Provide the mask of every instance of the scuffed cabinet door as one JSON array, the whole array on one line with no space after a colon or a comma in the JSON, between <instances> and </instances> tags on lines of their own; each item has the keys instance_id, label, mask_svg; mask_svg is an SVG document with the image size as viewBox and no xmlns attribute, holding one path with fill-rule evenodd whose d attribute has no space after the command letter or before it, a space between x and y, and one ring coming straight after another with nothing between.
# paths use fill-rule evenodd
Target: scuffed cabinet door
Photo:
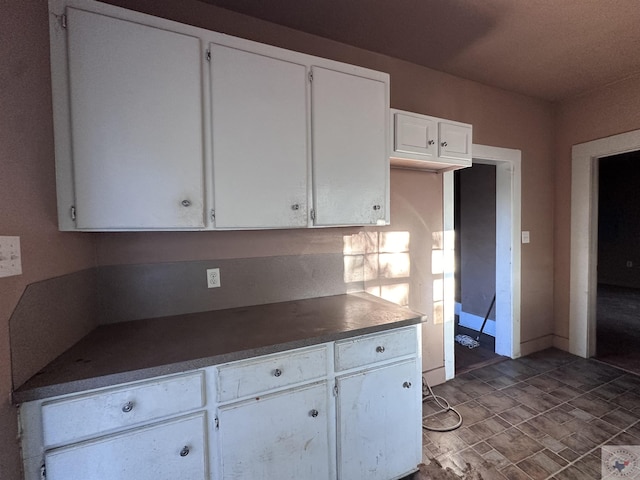
<instances>
[{"instance_id":1,"label":"scuffed cabinet door","mask_svg":"<svg viewBox=\"0 0 640 480\"><path fill-rule=\"evenodd\" d=\"M358 373L338 378L337 416L338 440L338 478L346 479L387 480L409 474L416 469L421 460L421 393L420 378L417 372L415 358L401 363L362 371Z\"/></svg>"},{"instance_id":2,"label":"scuffed cabinet door","mask_svg":"<svg viewBox=\"0 0 640 480\"><path fill-rule=\"evenodd\" d=\"M389 163L387 154L388 84L379 80L314 66L312 70L313 75L312 88L313 185L314 189L315 225L324 226L384 224L386 216Z\"/></svg>"},{"instance_id":3,"label":"scuffed cabinet door","mask_svg":"<svg viewBox=\"0 0 640 480\"><path fill-rule=\"evenodd\" d=\"M205 480L208 476L206 435L206 415L202 413L177 420L164 422L156 425L48 451L45 456L47 480L173 480L179 479L192 480Z\"/></svg>"},{"instance_id":4,"label":"scuffed cabinet door","mask_svg":"<svg viewBox=\"0 0 640 480\"><path fill-rule=\"evenodd\" d=\"M211 79L215 228L279 228L306 227L308 220L308 170L307 67L293 60L259 54L221 45L211 44Z\"/></svg>"},{"instance_id":5,"label":"scuffed cabinet door","mask_svg":"<svg viewBox=\"0 0 640 480\"><path fill-rule=\"evenodd\" d=\"M329 423L333 421L328 409L328 389L326 382L256 398L219 408L219 444L221 448L222 480L271 479L283 480L324 479L331 478Z\"/></svg>"},{"instance_id":6,"label":"scuffed cabinet door","mask_svg":"<svg viewBox=\"0 0 640 480\"><path fill-rule=\"evenodd\" d=\"M202 50L200 40L195 37L68 7L68 61L76 222L76 228L89 230L130 229L187 229L204 227L204 161L202 87Z\"/></svg>"}]
</instances>

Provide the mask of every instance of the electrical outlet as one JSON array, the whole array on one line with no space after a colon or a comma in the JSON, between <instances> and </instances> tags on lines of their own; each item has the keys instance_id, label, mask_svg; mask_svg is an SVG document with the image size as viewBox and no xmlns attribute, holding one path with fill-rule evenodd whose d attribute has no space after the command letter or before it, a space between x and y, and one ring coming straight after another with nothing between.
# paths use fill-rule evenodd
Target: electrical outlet
<instances>
[{"instance_id":1,"label":"electrical outlet","mask_svg":"<svg viewBox=\"0 0 640 480\"><path fill-rule=\"evenodd\" d=\"M629 260L626 263L626 267L628 268L632 268L633 266L633 261Z\"/></svg>"},{"instance_id":2,"label":"electrical outlet","mask_svg":"<svg viewBox=\"0 0 640 480\"><path fill-rule=\"evenodd\" d=\"M7 277L22 274L20 244L20 237L14 236L0 236L0 277Z\"/></svg>"},{"instance_id":3,"label":"electrical outlet","mask_svg":"<svg viewBox=\"0 0 640 480\"><path fill-rule=\"evenodd\" d=\"M207 284L208 288L216 288L221 286L220 273L219 268L214 268L210 269L207 269Z\"/></svg>"}]
</instances>

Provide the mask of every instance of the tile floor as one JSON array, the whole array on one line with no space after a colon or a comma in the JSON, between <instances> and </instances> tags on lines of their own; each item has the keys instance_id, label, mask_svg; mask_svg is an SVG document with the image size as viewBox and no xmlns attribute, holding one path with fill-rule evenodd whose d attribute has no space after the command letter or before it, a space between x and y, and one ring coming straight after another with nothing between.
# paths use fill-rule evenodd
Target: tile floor
<instances>
[{"instance_id":1,"label":"tile floor","mask_svg":"<svg viewBox=\"0 0 640 480\"><path fill-rule=\"evenodd\" d=\"M605 445L640 445L640 377L594 360L586 360L555 349L550 349L515 360L508 360L472 371L434 388L435 393L444 397L463 415L464 422L460 429L450 432L442 433L423 430L423 460L425 465L413 479L443 479L526 480L551 479L566 480L601 479L600 446ZM429 425L441 426L458 419L451 412L428 418ZM430 400L423 407L424 415L432 414L437 407Z\"/></svg>"}]
</instances>

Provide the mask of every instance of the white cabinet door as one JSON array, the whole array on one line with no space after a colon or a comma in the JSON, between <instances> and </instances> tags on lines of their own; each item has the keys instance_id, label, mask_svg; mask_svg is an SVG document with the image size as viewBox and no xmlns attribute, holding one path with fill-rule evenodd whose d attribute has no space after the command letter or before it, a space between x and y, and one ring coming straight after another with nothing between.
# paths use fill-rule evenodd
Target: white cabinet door
<instances>
[{"instance_id":1,"label":"white cabinet door","mask_svg":"<svg viewBox=\"0 0 640 480\"><path fill-rule=\"evenodd\" d=\"M313 185L314 192L315 226L375 224L386 219L388 178L387 135L388 106L387 87L386 82L315 66L311 68L313 73L312 90Z\"/></svg>"},{"instance_id":2,"label":"white cabinet door","mask_svg":"<svg viewBox=\"0 0 640 480\"><path fill-rule=\"evenodd\" d=\"M229 405L219 409L219 424L222 480L267 479L290 480L311 479L327 479L331 477L329 423L333 418L329 418L328 405L328 388L326 382L314 385Z\"/></svg>"},{"instance_id":3,"label":"white cabinet door","mask_svg":"<svg viewBox=\"0 0 640 480\"><path fill-rule=\"evenodd\" d=\"M463 125L445 122L440 122L439 127L439 156L446 159L465 160L471 161L472 155L472 129L470 125Z\"/></svg>"},{"instance_id":4,"label":"white cabinet door","mask_svg":"<svg viewBox=\"0 0 640 480\"><path fill-rule=\"evenodd\" d=\"M198 38L68 7L68 62L76 220L78 229L172 229L199 228L204 227L202 90L201 71L201 46Z\"/></svg>"},{"instance_id":5,"label":"white cabinet door","mask_svg":"<svg viewBox=\"0 0 640 480\"><path fill-rule=\"evenodd\" d=\"M219 45L211 44L211 78L213 145L213 167L215 228L265 228L306 227L308 220L308 172L307 67L303 64Z\"/></svg>"},{"instance_id":6,"label":"white cabinet door","mask_svg":"<svg viewBox=\"0 0 640 480\"><path fill-rule=\"evenodd\" d=\"M345 479L387 480L405 475L416 469L421 460L421 387L415 359L405 362L363 371L355 374L337 378L338 388L337 406L338 422L338 478Z\"/></svg>"},{"instance_id":7,"label":"white cabinet door","mask_svg":"<svg viewBox=\"0 0 640 480\"><path fill-rule=\"evenodd\" d=\"M434 119L422 116L419 117L395 112L394 117L395 125L394 152L415 154L430 158L436 157L438 151L436 143L438 136L438 122Z\"/></svg>"},{"instance_id":8,"label":"white cabinet door","mask_svg":"<svg viewBox=\"0 0 640 480\"><path fill-rule=\"evenodd\" d=\"M204 480L207 476L207 449L205 437L206 425L204 413L120 434L49 451L45 454L46 474L47 480Z\"/></svg>"}]
</instances>

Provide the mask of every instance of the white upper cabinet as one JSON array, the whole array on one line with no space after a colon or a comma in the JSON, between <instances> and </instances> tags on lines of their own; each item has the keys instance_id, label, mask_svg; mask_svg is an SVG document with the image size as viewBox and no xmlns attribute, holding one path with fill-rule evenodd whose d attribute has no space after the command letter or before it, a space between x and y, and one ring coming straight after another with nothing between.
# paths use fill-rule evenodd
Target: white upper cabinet
<instances>
[{"instance_id":1,"label":"white upper cabinet","mask_svg":"<svg viewBox=\"0 0 640 480\"><path fill-rule=\"evenodd\" d=\"M438 149L436 144L438 137L438 124L436 120L431 118L396 113L394 116L395 137L394 135L394 151L400 153L406 153L420 155L424 155L425 158L435 158L438 154Z\"/></svg>"},{"instance_id":2,"label":"white upper cabinet","mask_svg":"<svg viewBox=\"0 0 640 480\"><path fill-rule=\"evenodd\" d=\"M366 78L355 73L346 72L313 66L312 71L313 77L312 86L313 178L315 214L315 224L320 226L385 223L388 206L387 202L388 162L385 152L387 141L387 123L388 85L383 78Z\"/></svg>"},{"instance_id":3,"label":"white upper cabinet","mask_svg":"<svg viewBox=\"0 0 640 480\"><path fill-rule=\"evenodd\" d=\"M390 124L390 129L393 140L393 149L390 155L391 159L391 165L395 167L442 171L457 169L472 166L472 125L439 119L434 117L392 109L392 120Z\"/></svg>"},{"instance_id":4,"label":"white upper cabinet","mask_svg":"<svg viewBox=\"0 0 640 480\"><path fill-rule=\"evenodd\" d=\"M303 64L212 43L211 48L211 81L213 149L213 190L216 228L270 228L303 227L307 226L308 212L307 192L308 187L307 67Z\"/></svg>"},{"instance_id":5,"label":"white upper cabinet","mask_svg":"<svg viewBox=\"0 0 640 480\"><path fill-rule=\"evenodd\" d=\"M76 226L80 229L179 229L202 228L204 223L202 92L201 81L201 47L199 38L68 7L66 23L68 34L68 68L70 96L71 150L73 154L73 183L75 198L74 205L60 205L67 213L75 206Z\"/></svg>"},{"instance_id":6,"label":"white upper cabinet","mask_svg":"<svg viewBox=\"0 0 640 480\"><path fill-rule=\"evenodd\" d=\"M384 224L389 222L389 74L370 70L217 33L89 0L49 0L52 80L59 226L61 230L115 231L120 230L176 230L249 229Z\"/></svg>"}]
</instances>

